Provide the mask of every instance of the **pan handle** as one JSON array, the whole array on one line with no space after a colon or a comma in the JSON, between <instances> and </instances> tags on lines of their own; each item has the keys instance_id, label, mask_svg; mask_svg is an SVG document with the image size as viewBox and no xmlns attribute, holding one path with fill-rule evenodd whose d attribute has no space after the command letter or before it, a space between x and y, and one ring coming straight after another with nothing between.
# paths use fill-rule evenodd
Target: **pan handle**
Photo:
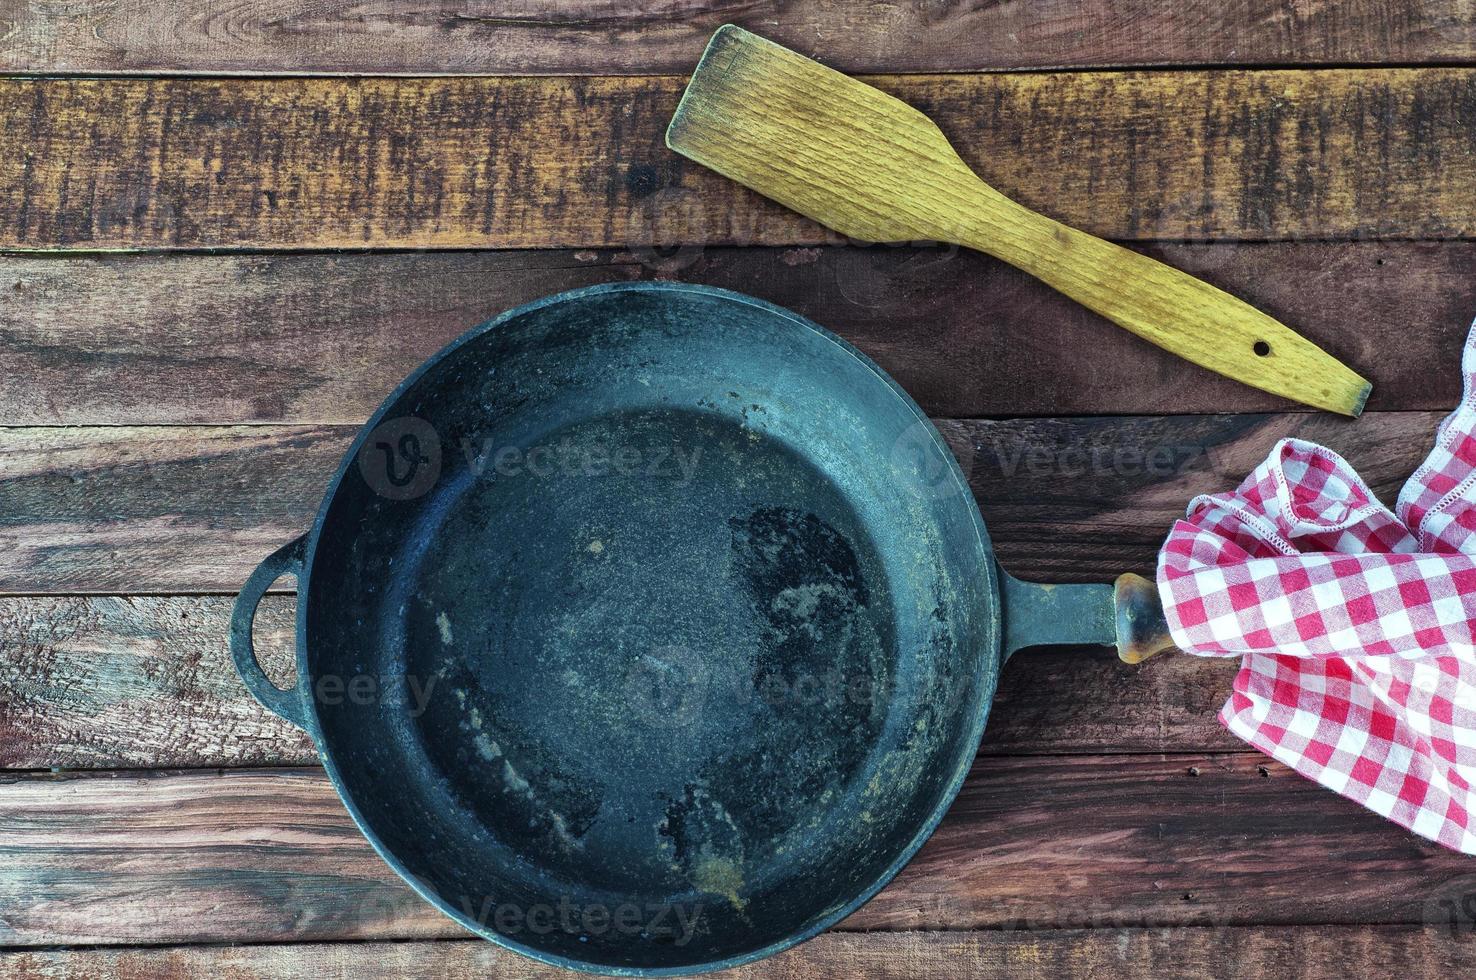
<instances>
[{"instance_id":1,"label":"pan handle","mask_svg":"<svg viewBox=\"0 0 1476 980\"><path fill-rule=\"evenodd\" d=\"M1116 623L1116 645L1119 657L1124 663L1136 664L1156 655L1176 648L1164 614L1162 601L1155 583L1145 577L1131 573L1124 573L1116 579L1114 587L1114 604Z\"/></svg>"},{"instance_id":2,"label":"pan handle","mask_svg":"<svg viewBox=\"0 0 1476 980\"><path fill-rule=\"evenodd\" d=\"M290 690L279 689L266 675L255 656L252 634L255 616L260 602L271 584L282 575L289 574L299 577L302 569L306 540L305 534L267 556L252 573L242 588L234 606L230 630L230 645L237 672L250 693L264 706L284 719L305 730L309 730L301 676Z\"/></svg>"},{"instance_id":3,"label":"pan handle","mask_svg":"<svg viewBox=\"0 0 1476 980\"><path fill-rule=\"evenodd\" d=\"M1024 582L1000 570L1004 625L1003 651L1006 659L1017 650L1027 646L1081 644L1115 646L1122 661L1133 665L1174 647L1155 584L1144 577L1129 573L1119 576L1115 584L1059 585Z\"/></svg>"}]
</instances>

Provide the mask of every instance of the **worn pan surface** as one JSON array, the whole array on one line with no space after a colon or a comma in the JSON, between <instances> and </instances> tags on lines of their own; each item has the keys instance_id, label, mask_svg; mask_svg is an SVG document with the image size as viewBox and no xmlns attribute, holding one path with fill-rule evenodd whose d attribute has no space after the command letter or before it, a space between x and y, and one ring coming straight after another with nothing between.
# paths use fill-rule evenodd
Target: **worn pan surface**
<instances>
[{"instance_id":1,"label":"worn pan surface","mask_svg":"<svg viewBox=\"0 0 1476 980\"><path fill-rule=\"evenodd\" d=\"M241 593L233 625L233 651L245 682L265 705L310 732L349 811L382 857L429 901L483 936L548 962L596 971L653 975L719 968L770 954L834 924L869 898L905 864L936 826L971 765L1006 651L1037 642L1113 642L1110 586L1028 587L1000 573L974 499L948 449L912 399L850 345L795 314L738 294L697 286L649 283L596 287L547 298L474 329L414 373L367 424L331 484L311 532L266 559ZM263 591L283 573L298 577L297 686L281 692L264 677L250 649L251 620Z\"/></svg>"}]
</instances>

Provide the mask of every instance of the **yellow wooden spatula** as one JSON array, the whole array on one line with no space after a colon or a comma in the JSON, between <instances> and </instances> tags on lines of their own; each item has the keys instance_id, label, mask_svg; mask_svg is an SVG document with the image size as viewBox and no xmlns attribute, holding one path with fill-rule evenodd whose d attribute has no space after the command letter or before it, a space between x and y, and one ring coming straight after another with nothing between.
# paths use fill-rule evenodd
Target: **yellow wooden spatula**
<instances>
[{"instance_id":1,"label":"yellow wooden spatula","mask_svg":"<svg viewBox=\"0 0 1476 980\"><path fill-rule=\"evenodd\" d=\"M1372 385L1337 360L1274 319L1217 288L1152 259L1061 224L1018 205L979 179L959 157L937 126L922 113L888 94L730 24L719 29L710 41L667 131L668 147L847 236L870 242L943 241L983 251L1018 267L1135 334L1190 361L1254 387L1318 408L1355 416L1362 411Z\"/></svg>"}]
</instances>

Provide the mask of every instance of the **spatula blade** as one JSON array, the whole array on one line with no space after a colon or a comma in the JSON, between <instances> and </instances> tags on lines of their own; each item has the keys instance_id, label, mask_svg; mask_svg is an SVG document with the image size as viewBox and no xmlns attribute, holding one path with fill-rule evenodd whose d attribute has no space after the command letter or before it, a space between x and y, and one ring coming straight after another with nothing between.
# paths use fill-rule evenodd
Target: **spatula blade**
<instances>
[{"instance_id":1,"label":"spatula blade","mask_svg":"<svg viewBox=\"0 0 1476 980\"><path fill-rule=\"evenodd\" d=\"M849 237L873 243L942 239L957 216L927 205L929 200L945 199L965 188L976 194L980 184L930 118L895 97L731 24L714 33L665 134L667 147ZM939 184L939 195L921 195L919 185Z\"/></svg>"}]
</instances>

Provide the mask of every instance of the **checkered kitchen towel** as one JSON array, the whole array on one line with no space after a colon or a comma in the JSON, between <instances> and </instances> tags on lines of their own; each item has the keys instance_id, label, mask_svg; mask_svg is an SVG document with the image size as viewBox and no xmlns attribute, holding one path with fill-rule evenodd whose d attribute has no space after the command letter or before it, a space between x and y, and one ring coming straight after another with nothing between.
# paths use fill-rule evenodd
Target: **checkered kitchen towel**
<instances>
[{"instance_id":1,"label":"checkered kitchen towel","mask_svg":"<svg viewBox=\"0 0 1476 980\"><path fill-rule=\"evenodd\" d=\"M1282 440L1236 491L1198 497L1172 529L1160 554L1158 582L1176 645L1196 655L1244 658L1220 719L1235 735L1299 772L1429 839L1476 855L1476 798L1470 786L1476 778L1476 324L1461 358L1466 387L1461 404L1439 427L1434 450L1401 491L1394 513L1379 503L1351 466L1335 452L1301 440Z\"/></svg>"}]
</instances>

